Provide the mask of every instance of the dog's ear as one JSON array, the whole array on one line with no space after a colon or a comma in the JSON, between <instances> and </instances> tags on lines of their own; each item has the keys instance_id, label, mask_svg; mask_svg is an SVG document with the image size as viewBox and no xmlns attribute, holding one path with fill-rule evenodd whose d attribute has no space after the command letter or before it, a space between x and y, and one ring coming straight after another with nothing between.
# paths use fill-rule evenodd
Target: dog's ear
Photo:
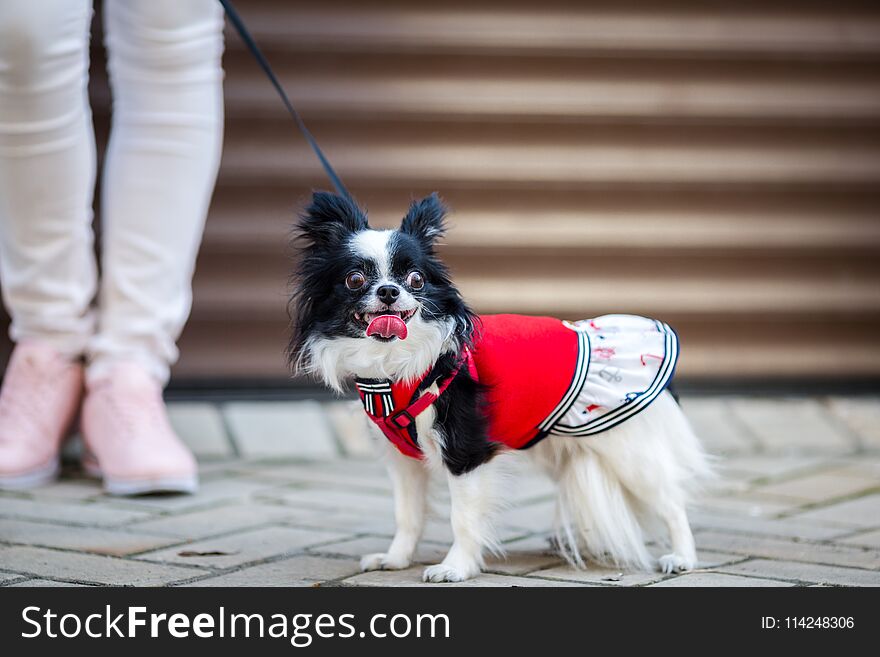
<instances>
[{"instance_id":1,"label":"dog's ear","mask_svg":"<svg viewBox=\"0 0 880 657\"><path fill-rule=\"evenodd\" d=\"M297 227L303 234L317 244L325 244L335 242L350 233L368 229L369 227L366 215L352 199L329 192L319 191L313 193L311 202L300 217Z\"/></svg>"},{"instance_id":2,"label":"dog's ear","mask_svg":"<svg viewBox=\"0 0 880 657\"><path fill-rule=\"evenodd\" d=\"M445 233L445 217L448 210L436 192L419 200L412 202L408 211L401 224L401 231L417 238L429 246L433 246L434 242Z\"/></svg>"}]
</instances>

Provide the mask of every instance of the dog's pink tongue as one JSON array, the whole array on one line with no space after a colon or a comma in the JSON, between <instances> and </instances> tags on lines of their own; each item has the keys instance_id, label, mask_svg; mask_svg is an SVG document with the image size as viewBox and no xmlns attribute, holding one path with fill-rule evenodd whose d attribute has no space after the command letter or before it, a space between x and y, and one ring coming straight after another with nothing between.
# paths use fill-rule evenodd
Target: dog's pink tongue
<instances>
[{"instance_id":1,"label":"dog's pink tongue","mask_svg":"<svg viewBox=\"0 0 880 657\"><path fill-rule=\"evenodd\" d=\"M395 336L403 341L407 336L408 332L406 323L399 317L395 315L382 315L373 319L368 326L366 330L367 337L377 333L384 338L388 338Z\"/></svg>"}]
</instances>

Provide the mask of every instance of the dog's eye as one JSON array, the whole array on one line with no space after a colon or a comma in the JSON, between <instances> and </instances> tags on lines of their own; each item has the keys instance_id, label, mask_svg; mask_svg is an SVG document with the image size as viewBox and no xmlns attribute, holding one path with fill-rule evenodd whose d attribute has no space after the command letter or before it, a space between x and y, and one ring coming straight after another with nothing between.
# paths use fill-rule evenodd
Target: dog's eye
<instances>
[{"instance_id":1,"label":"dog's eye","mask_svg":"<svg viewBox=\"0 0 880 657\"><path fill-rule=\"evenodd\" d=\"M413 271L408 274L406 282L409 287L414 290L421 290L424 286L424 278L422 274L417 271Z\"/></svg>"},{"instance_id":2,"label":"dog's eye","mask_svg":"<svg viewBox=\"0 0 880 657\"><path fill-rule=\"evenodd\" d=\"M346 287L350 290L357 290L363 287L366 282L366 279L363 273L355 271L348 274L345 280Z\"/></svg>"}]
</instances>

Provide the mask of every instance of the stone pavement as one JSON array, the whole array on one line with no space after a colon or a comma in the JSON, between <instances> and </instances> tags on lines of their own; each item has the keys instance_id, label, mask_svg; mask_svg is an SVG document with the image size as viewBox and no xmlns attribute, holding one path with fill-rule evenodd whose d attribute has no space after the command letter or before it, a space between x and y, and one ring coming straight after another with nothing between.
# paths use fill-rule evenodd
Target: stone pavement
<instances>
[{"instance_id":1,"label":"stone pavement","mask_svg":"<svg viewBox=\"0 0 880 657\"><path fill-rule=\"evenodd\" d=\"M418 586L423 565L439 561L451 540L446 495L439 483L435 486L436 516L429 523L417 559L420 565L404 571L359 573L358 559L361 554L385 550L393 530L390 486L366 436L363 413L350 402L236 402L219 404L172 403L173 422L201 459L203 485L198 496L110 499L71 465L58 483L33 491L0 493L0 586L119 585L248 586ZM797 398L685 397L683 405L711 453L718 454L722 478L691 513L702 564L688 574L626 573L597 568L573 570L548 551L547 531L552 517L552 485L524 467L510 510L503 515L499 531L509 553L506 560L492 559L488 573L471 582L428 586L880 586L880 398Z\"/></svg>"}]
</instances>

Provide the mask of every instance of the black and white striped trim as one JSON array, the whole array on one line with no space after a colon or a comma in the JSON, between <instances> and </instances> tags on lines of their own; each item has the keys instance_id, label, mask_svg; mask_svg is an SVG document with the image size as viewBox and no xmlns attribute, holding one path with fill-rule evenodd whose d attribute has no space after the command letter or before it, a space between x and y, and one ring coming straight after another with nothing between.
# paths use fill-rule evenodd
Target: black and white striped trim
<instances>
[{"instance_id":1,"label":"black and white striped trim","mask_svg":"<svg viewBox=\"0 0 880 657\"><path fill-rule=\"evenodd\" d=\"M596 419L582 425L572 426L558 424L550 428L550 433L556 435L581 436L591 435L605 431L614 427L633 416L645 408L657 398L667 386L674 373L679 351L679 340L673 329L666 324L658 322L658 326L665 335L665 349L664 360L649 388L632 401Z\"/></svg>"},{"instance_id":2,"label":"black and white striped trim","mask_svg":"<svg viewBox=\"0 0 880 657\"><path fill-rule=\"evenodd\" d=\"M571 384L562 399L552 412L538 427L540 432L547 432L566 414L577 399L586 381L590 360L591 349L589 337L585 330L572 328L576 331L578 338L578 352L577 361Z\"/></svg>"},{"instance_id":3,"label":"black and white striped trim","mask_svg":"<svg viewBox=\"0 0 880 657\"><path fill-rule=\"evenodd\" d=\"M395 410L390 381L370 380L357 380L356 385L358 389L363 395L362 399L366 411L373 416L377 416L376 405L376 396L380 397L382 406L383 416L388 416Z\"/></svg>"}]
</instances>

